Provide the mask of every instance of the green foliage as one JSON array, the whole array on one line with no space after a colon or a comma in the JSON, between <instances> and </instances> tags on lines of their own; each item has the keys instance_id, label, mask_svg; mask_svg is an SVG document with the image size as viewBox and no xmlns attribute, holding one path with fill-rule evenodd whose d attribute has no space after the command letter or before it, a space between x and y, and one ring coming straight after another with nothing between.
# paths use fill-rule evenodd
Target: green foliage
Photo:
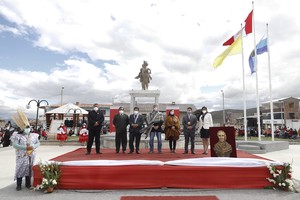
<instances>
[{"instance_id":1,"label":"green foliage","mask_svg":"<svg viewBox=\"0 0 300 200\"><path fill-rule=\"evenodd\" d=\"M284 163L283 166L279 166L269 165L267 166L269 170L270 174L270 177L267 178L268 181L274 185L270 186L266 186L265 188L267 188L280 189L280 190L298 192L295 187L295 183L293 179L292 178L292 168L290 163Z\"/></svg>"},{"instance_id":2,"label":"green foliage","mask_svg":"<svg viewBox=\"0 0 300 200\"><path fill-rule=\"evenodd\" d=\"M57 185L61 176L61 172L60 165L58 162L49 162L42 163L41 161L39 165L42 175L43 175L42 184L37 186L37 189L41 189L46 190L49 188L55 188Z\"/></svg>"}]
</instances>

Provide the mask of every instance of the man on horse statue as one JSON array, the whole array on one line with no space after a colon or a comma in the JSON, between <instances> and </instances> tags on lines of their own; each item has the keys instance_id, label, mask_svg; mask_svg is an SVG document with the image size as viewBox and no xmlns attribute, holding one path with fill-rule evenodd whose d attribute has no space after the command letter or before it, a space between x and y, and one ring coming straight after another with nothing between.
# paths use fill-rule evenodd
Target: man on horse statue
<instances>
[{"instance_id":1,"label":"man on horse statue","mask_svg":"<svg viewBox=\"0 0 300 200\"><path fill-rule=\"evenodd\" d=\"M142 65L142 68L141 68L139 73L138 76L135 77L135 79L140 79L141 85L143 90L148 90L148 86L150 82L151 79L152 81L152 78L150 74L151 74L151 69L146 67L148 66L148 65L147 61L144 61Z\"/></svg>"}]
</instances>

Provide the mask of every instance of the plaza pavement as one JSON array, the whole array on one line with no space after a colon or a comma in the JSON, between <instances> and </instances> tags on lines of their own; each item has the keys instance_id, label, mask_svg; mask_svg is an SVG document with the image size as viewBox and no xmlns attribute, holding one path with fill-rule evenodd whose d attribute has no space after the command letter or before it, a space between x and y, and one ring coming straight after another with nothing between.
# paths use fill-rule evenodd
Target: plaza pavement
<instances>
[{"instance_id":1,"label":"plaza pavement","mask_svg":"<svg viewBox=\"0 0 300 200\"><path fill-rule=\"evenodd\" d=\"M13 179L15 168L15 153L13 147L8 147L4 148L0 148L0 199L3 200L40 200L54 200L58 199L69 200L81 200L85 198L91 200L95 199L100 200L119 200L121 196L199 196L216 195L221 200L233 200L237 199L244 200L248 200L261 199L265 200L272 199L291 200L300 199L300 193L285 192L276 190L258 189L172 189L168 188L156 189L118 190L55 190L54 193L46 194L40 191L36 191L28 190L23 186L21 191L17 192L15 189L16 185ZM277 151L258 155L259 156L273 160L292 163L293 173L293 177L298 180L300 180L300 145L290 145L288 150ZM37 150L36 163L41 160L44 161L63 154L76 149L81 146L65 146L61 147L55 146L40 146ZM299 185L297 190L300 190Z\"/></svg>"}]
</instances>

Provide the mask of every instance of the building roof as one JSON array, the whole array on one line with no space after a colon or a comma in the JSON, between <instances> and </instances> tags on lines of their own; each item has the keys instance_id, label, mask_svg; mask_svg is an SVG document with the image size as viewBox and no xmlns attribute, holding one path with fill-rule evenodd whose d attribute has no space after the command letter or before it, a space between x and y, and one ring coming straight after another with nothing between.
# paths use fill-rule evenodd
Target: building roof
<instances>
[{"instance_id":1,"label":"building roof","mask_svg":"<svg viewBox=\"0 0 300 200\"><path fill-rule=\"evenodd\" d=\"M296 97L284 97L286 98L274 99L271 101L274 103L279 103L285 101L292 101L296 100L300 101L300 98ZM262 104L266 104L271 102L269 101L265 101L267 102L262 102Z\"/></svg>"},{"instance_id":2,"label":"building roof","mask_svg":"<svg viewBox=\"0 0 300 200\"><path fill-rule=\"evenodd\" d=\"M47 112L45 113L48 114L71 114L76 112L76 114L88 114L88 111L84 110L86 109L81 108L78 106L71 103L68 103L66 104L54 109Z\"/></svg>"}]
</instances>

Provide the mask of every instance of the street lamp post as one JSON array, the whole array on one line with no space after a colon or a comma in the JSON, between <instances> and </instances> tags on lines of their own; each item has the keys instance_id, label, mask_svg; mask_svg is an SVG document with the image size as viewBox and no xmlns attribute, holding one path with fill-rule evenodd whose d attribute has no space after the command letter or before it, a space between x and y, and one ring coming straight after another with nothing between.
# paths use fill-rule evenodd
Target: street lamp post
<instances>
[{"instance_id":1,"label":"street lamp post","mask_svg":"<svg viewBox=\"0 0 300 200\"><path fill-rule=\"evenodd\" d=\"M77 134L77 129L76 131L77 125L77 120L78 122L77 118L76 114L78 114L75 112L79 110L81 115L82 113L81 109L75 108L77 109L71 108L68 110L69 114L71 110L72 112L73 110L74 114L73 117L74 115L73 119L74 133Z\"/></svg>"},{"instance_id":2,"label":"street lamp post","mask_svg":"<svg viewBox=\"0 0 300 200\"><path fill-rule=\"evenodd\" d=\"M43 102L47 103L48 106L50 104L45 100L38 100L32 99L34 100L30 100L27 105L27 109L31 108L30 107L31 102L36 102L37 106L36 117L36 125L35 129L37 130L38 122L39 108L41 103Z\"/></svg>"},{"instance_id":3,"label":"street lamp post","mask_svg":"<svg viewBox=\"0 0 300 200\"><path fill-rule=\"evenodd\" d=\"M284 117L283 112L284 112L283 109L283 105L284 103L285 102L281 101L281 113L280 111L281 117L281 130L283 127L284 122L283 124L284 121Z\"/></svg>"},{"instance_id":4,"label":"street lamp post","mask_svg":"<svg viewBox=\"0 0 300 200\"><path fill-rule=\"evenodd\" d=\"M223 111L223 121L224 127L226 123L225 122L225 114L224 101L224 91L222 90L221 89L222 97Z\"/></svg>"},{"instance_id":5,"label":"street lamp post","mask_svg":"<svg viewBox=\"0 0 300 200\"><path fill-rule=\"evenodd\" d=\"M62 87L61 90L61 105L63 105L63 93L64 87Z\"/></svg>"}]
</instances>

